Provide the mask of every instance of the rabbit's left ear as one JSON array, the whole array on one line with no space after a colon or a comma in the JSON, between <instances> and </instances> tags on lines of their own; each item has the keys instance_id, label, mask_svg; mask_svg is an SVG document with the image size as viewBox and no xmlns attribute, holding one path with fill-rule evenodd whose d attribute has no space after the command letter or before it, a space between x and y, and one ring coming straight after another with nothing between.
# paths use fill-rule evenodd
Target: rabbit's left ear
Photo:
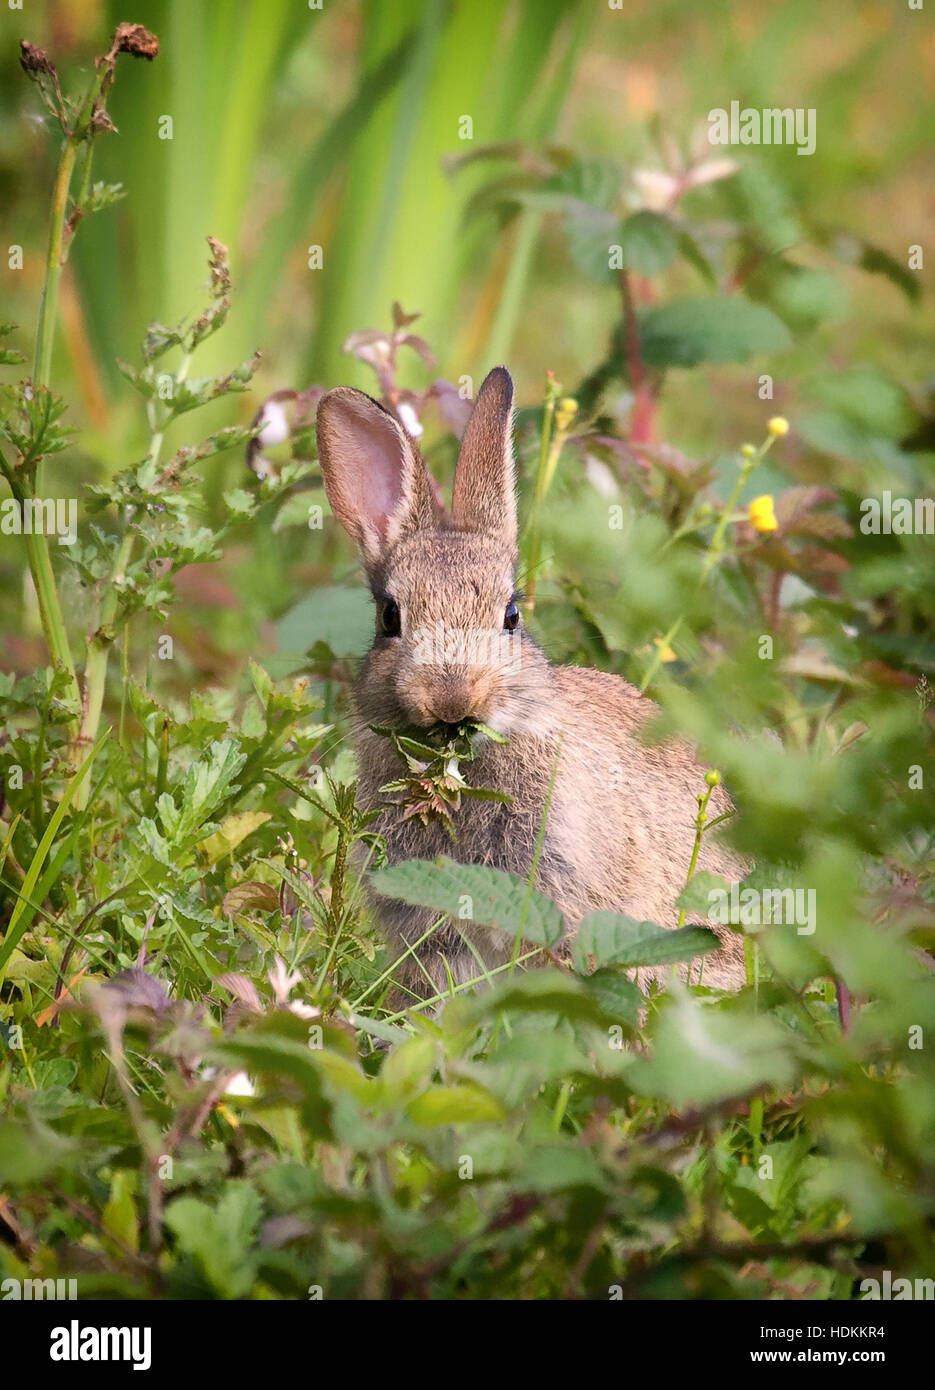
<instances>
[{"instance_id":1,"label":"rabbit's left ear","mask_svg":"<svg viewBox=\"0 0 935 1390\"><path fill-rule=\"evenodd\" d=\"M457 529L500 536L512 548L516 547L517 525L512 437L513 382L508 371L500 365L490 372L480 387L461 445L454 481L452 516Z\"/></svg>"}]
</instances>

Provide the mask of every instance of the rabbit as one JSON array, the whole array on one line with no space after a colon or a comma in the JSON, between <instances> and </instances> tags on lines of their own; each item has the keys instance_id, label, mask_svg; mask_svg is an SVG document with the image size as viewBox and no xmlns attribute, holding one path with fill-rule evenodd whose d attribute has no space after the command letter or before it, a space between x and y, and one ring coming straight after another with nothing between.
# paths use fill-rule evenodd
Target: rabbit
<instances>
[{"instance_id":1,"label":"rabbit","mask_svg":"<svg viewBox=\"0 0 935 1390\"><path fill-rule=\"evenodd\" d=\"M355 684L360 795L364 805L381 805L380 789L404 771L391 741L368 725L410 729L477 719L508 739L505 745L489 740L474 762L461 767L467 781L509 794L510 802L461 798L453 843L443 823L408 819L386 804L374 826L385 836L389 863L447 855L529 877L547 801L549 808L536 873L535 886L560 906L568 928L561 955L584 915L601 908L671 927L677 924L676 898L683 887L694 841L697 794L705 788L705 769L684 741L645 747L639 729L658 707L621 677L576 666L553 666L522 625L516 589L517 518L512 440L513 382L505 367L495 367L480 386L459 450L450 513L444 508L416 445L393 415L363 392L343 387L326 392L317 409L317 438L321 472L332 512L357 546L376 605L376 636ZM514 938L493 928L450 919L400 962L396 976L409 1001L447 991L449 973L457 985L477 977L510 959ZM427 632L486 633L506 629L521 643L516 659L457 664L441 646L428 662L416 647ZM419 941L439 914L383 898L373 905L396 954ZM743 938L721 926L722 947L704 958L704 984L731 990L744 982ZM714 831L704 837L697 866L734 881L747 867ZM724 788L716 786L708 803L711 818L732 809ZM638 973L640 983L672 974L669 969Z\"/></svg>"}]
</instances>

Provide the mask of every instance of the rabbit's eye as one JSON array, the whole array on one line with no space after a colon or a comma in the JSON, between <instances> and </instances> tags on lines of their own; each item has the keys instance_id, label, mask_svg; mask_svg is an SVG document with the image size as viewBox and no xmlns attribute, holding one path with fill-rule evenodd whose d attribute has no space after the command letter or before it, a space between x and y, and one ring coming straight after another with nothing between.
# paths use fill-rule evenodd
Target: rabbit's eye
<instances>
[{"instance_id":1,"label":"rabbit's eye","mask_svg":"<svg viewBox=\"0 0 935 1390\"><path fill-rule=\"evenodd\" d=\"M382 602L380 613L380 625L382 633L387 636L399 636L401 631L400 614L398 605L393 599L387 599Z\"/></svg>"},{"instance_id":2,"label":"rabbit's eye","mask_svg":"<svg viewBox=\"0 0 935 1390\"><path fill-rule=\"evenodd\" d=\"M519 610L515 602L511 601L506 608L504 618L504 629L510 631L514 630L518 625L520 618Z\"/></svg>"}]
</instances>

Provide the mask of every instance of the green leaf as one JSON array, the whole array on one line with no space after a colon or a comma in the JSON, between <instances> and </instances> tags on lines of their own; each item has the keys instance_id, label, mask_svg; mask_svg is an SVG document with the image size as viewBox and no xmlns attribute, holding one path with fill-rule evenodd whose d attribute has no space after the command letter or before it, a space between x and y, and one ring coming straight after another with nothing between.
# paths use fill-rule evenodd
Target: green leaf
<instances>
[{"instance_id":1,"label":"green leaf","mask_svg":"<svg viewBox=\"0 0 935 1390\"><path fill-rule=\"evenodd\" d=\"M641 1094L660 1098L675 1107L703 1107L768 1086L783 1088L791 1085L797 1069L789 1048L789 1035L777 1023L766 1017L745 1016L737 1012L723 1013L700 1005L680 991L669 1006L657 1018L650 1057L639 1058L627 1071L628 1084Z\"/></svg>"},{"instance_id":2,"label":"green leaf","mask_svg":"<svg viewBox=\"0 0 935 1390\"><path fill-rule=\"evenodd\" d=\"M52 816L33 857L12 912L7 930L0 946L0 984L3 980L6 966L29 922L21 921L25 909L29 904L43 865L48 855L59 828L80 785L88 774L96 757L111 732L107 729L96 743L82 763L75 775L67 784L63 795Z\"/></svg>"},{"instance_id":3,"label":"green leaf","mask_svg":"<svg viewBox=\"0 0 935 1390\"><path fill-rule=\"evenodd\" d=\"M606 1184L601 1170L593 1153L586 1148L555 1144L533 1148L528 1151L515 1182L518 1189L546 1193L569 1188L584 1187L603 1189Z\"/></svg>"},{"instance_id":4,"label":"green leaf","mask_svg":"<svg viewBox=\"0 0 935 1390\"><path fill-rule=\"evenodd\" d=\"M534 944L551 948L559 942L564 932L564 920L558 906L539 892L529 890L526 880L518 875L482 865L460 864L444 856L432 861L410 860L371 874L371 884L379 894L449 915L453 918L494 926L514 936L522 923L524 938Z\"/></svg>"},{"instance_id":5,"label":"green leaf","mask_svg":"<svg viewBox=\"0 0 935 1390\"><path fill-rule=\"evenodd\" d=\"M716 890L729 891L729 884L723 878L706 870L697 870L676 900L675 906L691 914L708 917L711 910L710 893Z\"/></svg>"},{"instance_id":6,"label":"green leaf","mask_svg":"<svg viewBox=\"0 0 935 1390\"><path fill-rule=\"evenodd\" d=\"M198 848L206 857L209 864L213 864L223 857L230 854L252 833L272 818L272 813L263 811L247 810L227 817L222 823L218 831L199 843Z\"/></svg>"},{"instance_id":7,"label":"green leaf","mask_svg":"<svg viewBox=\"0 0 935 1390\"><path fill-rule=\"evenodd\" d=\"M633 1028L638 1025L641 1008L645 1005L645 997L639 987L618 967L603 967L585 978L585 986L588 993L598 1004L602 1012L607 1018Z\"/></svg>"},{"instance_id":8,"label":"green leaf","mask_svg":"<svg viewBox=\"0 0 935 1390\"><path fill-rule=\"evenodd\" d=\"M588 957L593 956L597 966L616 964L630 968L682 962L718 949L720 943L715 933L703 927L691 926L669 930L650 922L641 922L622 914L606 911L598 911L584 918L579 926L573 949L575 968L584 975L588 969Z\"/></svg>"},{"instance_id":9,"label":"green leaf","mask_svg":"<svg viewBox=\"0 0 935 1390\"><path fill-rule=\"evenodd\" d=\"M225 1299L236 1299L244 1296L252 1286L256 1271L256 1253L251 1249L262 1212L262 1203L259 1193L248 1182L229 1182L220 1200L209 1204L191 1196L179 1196L168 1205L164 1220L175 1237L177 1248L193 1258L209 1281Z\"/></svg>"},{"instance_id":10,"label":"green leaf","mask_svg":"<svg viewBox=\"0 0 935 1390\"><path fill-rule=\"evenodd\" d=\"M41 1181L49 1174L70 1160L74 1151L72 1144L63 1140L50 1129L36 1124L28 1126L10 1119L0 1119L0 1185L12 1187L26 1186Z\"/></svg>"},{"instance_id":11,"label":"green leaf","mask_svg":"<svg viewBox=\"0 0 935 1390\"><path fill-rule=\"evenodd\" d=\"M664 305L651 307L643 312L640 319L640 341L643 361L650 367L695 366L702 362L742 362L754 355L782 351L791 345L791 335L782 320L766 307L736 296L717 295L676 299Z\"/></svg>"},{"instance_id":12,"label":"green leaf","mask_svg":"<svg viewBox=\"0 0 935 1390\"><path fill-rule=\"evenodd\" d=\"M523 1013L554 1014L573 1020L588 1020L603 1024L620 1020L614 1015L607 1017L599 997L600 984L594 994L589 992L586 980L570 971L551 968L543 968L520 973L472 997L459 997L446 1005L443 1019L446 1029L453 1015L456 1029L466 1028L492 1014L516 1011Z\"/></svg>"},{"instance_id":13,"label":"green leaf","mask_svg":"<svg viewBox=\"0 0 935 1390\"><path fill-rule=\"evenodd\" d=\"M403 1103L428 1086L434 1073L437 1047L435 1041L428 1037L411 1038L393 1049L386 1058L380 1074L381 1101L386 1106L394 1106Z\"/></svg>"},{"instance_id":14,"label":"green leaf","mask_svg":"<svg viewBox=\"0 0 935 1390\"><path fill-rule=\"evenodd\" d=\"M649 278L659 275L669 268L675 257L678 245L676 234L671 222L661 214L645 210L636 213L625 220L620 232L623 267Z\"/></svg>"},{"instance_id":15,"label":"green leaf","mask_svg":"<svg viewBox=\"0 0 935 1390\"><path fill-rule=\"evenodd\" d=\"M109 1199L103 1210L102 1217L104 1228L132 1250L137 1250L139 1243L139 1230L136 1209L133 1194L133 1183L131 1174L119 1169L111 1178Z\"/></svg>"},{"instance_id":16,"label":"green leaf","mask_svg":"<svg viewBox=\"0 0 935 1390\"><path fill-rule=\"evenodd\" d=\"M173 841L183 845L191 840L232 791L237 790L234 780L246 761L246 755L241 750L237 739L224 739L210 744L206 754L188 769L181 790L181 807L177 808L174 800L167 793L160 797L158 803L162 822L166 832Z\"/></svg>"},{"instance_id":17,"label":"green leaf","mask_svg":"<svg viewBox=\"0 0 935 1390\"><path fill-rule=\"evenodd\" d=\"M475 1085L467 1083L433 1088L411 1101L407 1107L408 1116L418 1124L430 1126L498 1121L505 1117L505 1111L499 1102L488 1092Z\"/></svg>"}]
</instances>

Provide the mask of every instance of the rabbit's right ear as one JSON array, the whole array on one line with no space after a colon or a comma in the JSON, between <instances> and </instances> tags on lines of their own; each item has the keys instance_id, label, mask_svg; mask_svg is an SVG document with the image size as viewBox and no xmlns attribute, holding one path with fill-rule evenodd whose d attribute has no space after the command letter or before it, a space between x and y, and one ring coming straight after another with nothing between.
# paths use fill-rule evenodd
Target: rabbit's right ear
<instances>
[{"instance_id":1,"label":"rabbit's right ear","mask_svg":"<svg viewBox=\"0 0 935 1390\"><path fill-rule=\"evenodd\" d=\"M394 417L368 395L350 388L336 388L323 395L317 410L318 456L326 492L333 512L360 549L367 570L375 570L387 552L403 535L433 523L436 516L430 481L423 462L411 440Z\"/></svg>"}]
</instances>

